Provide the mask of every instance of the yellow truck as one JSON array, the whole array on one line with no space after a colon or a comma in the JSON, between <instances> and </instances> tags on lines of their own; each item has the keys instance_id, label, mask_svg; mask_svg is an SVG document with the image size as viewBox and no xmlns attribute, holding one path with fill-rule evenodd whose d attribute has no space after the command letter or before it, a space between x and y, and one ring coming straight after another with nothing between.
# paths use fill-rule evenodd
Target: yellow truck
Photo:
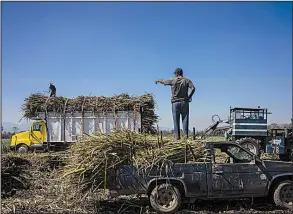
<instances>
[{"instance_id":1,"label":"yellow truck","mask_svg":"<svg viewBox=\"0 0 293 214\"><path fill-rule=\"evenodd\" d=\"M10 146L10 150L25 153L31 150L35 151L36 150L46 151L51 150L63 149L72 143L76 142L80 136L87 135L92 135L96 133L102 133L109 134L116 128L120 128L129 129L133 131L139 131L141 128L141 114L125 111L115 112L117 113L110 112L104 113L84 112L83 114L79 112L63 114L61 113L38 113L38 114L28 131L19 133L12 136Z\"/></svg>"}]
</instances>

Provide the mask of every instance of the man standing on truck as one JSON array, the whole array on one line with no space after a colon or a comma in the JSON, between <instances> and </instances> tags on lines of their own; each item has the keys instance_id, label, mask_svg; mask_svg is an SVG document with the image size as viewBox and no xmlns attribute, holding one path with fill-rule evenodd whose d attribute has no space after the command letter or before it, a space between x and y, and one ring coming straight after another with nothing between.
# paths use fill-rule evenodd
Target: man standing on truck
<instances>
[{"instance_id":1,"label":"man standing on truck","mask_svg":"<svg viewBox=\"0 0 293 214\"><path fill-rule=\"evenodd\" d=\"M50 97L56 97L56 87L51 83L49 83L49 87Z\"/></svg>"},{"instance_id":2,"label":"man standing on truck","mask_svg":"<svg viewBox=\"0 0 293 214\"><path fill-rule=\"evenodd\" d=\"M188 137L188 133L189 131L188 127L189 123L189 102L191 102L192 97L195 91L195 88L191 80L187 79L188 78L183 77L183 70L180 68L176 68L174 73L176 77L177 78L172 78L168 80L156 80L156 84L159 83L166 85L170 85L171 86L172 96L171 100L172 106L173 121L174 125L174 130L175 140L180 140L180 114L182 118L183 127L183 131L186 137ZM192 89L191 90L189 96L188 93L188 88Z\"/></svg>"}]
</instances>

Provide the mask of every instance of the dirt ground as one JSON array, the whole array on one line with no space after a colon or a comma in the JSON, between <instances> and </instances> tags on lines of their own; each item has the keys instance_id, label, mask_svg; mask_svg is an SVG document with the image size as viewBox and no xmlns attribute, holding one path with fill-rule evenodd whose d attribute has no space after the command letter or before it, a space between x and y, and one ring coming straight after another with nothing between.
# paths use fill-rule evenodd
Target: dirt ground
<instances>
[{"instance_id":1,"label":"dirt ground","mask_svg":"<svg viewBox=\"0 0 293 214\"><path fill-rule=\"evenodd\" d=\"M287 210L283 210L277 207L271 202L267 200L259 199L246 199L248 200L234 201L198 201L193 204L184 204L181 209L181 210L176 213L181 214L212 214L221 213L242 214L246 213L251 214L292 214L292 211ZM135 197L131 197L120 197L119 199L107 201L103 201L99 202L99 208L97 209L98 213L105 214L125 213L132 214L138 213L145 214L152 214L156 213L151 209L146 197L139 198Z\"/></svg>"}]
</instances>

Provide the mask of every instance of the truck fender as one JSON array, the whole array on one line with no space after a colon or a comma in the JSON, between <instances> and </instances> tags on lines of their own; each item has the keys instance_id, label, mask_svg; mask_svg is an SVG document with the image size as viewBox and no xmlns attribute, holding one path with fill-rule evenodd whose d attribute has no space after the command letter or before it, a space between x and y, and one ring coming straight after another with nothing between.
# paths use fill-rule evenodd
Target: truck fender
<instances>
[{"instance_id":1,"label":"truck fender","mask_svg":"<svg viewBox=\"0 0 293 214\"><path fill-rule=\"evenodd\" d=\"M150 193L156 185L164 183L177 184L179 184L180 191L182 195L182 196L186 196L187 188L185 184L182 180L175 178L168 178L165 177L161 178L155 178L150 180L147 185L147 194L149 195Z\"/></svg>"},{"instance_id":2,"label":"truck fender","mask_svg":"<svg viewBox=\"0 0 293 214\"><path fill-rule=\"evenodd\" d=\"M282 174L278 174L280 175L273 176L272 180L269 182L268 189L269 191L273 186L274 188L275 184L283 180L292 180L293 182L293 173L284 173Z\"/></svg>"}]
</instances>

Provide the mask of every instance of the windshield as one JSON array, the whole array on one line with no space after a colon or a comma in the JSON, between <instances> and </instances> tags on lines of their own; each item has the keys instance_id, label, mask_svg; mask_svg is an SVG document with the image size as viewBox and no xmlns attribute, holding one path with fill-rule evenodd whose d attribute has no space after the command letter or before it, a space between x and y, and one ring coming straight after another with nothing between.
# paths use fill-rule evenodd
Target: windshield
<instances>
[{"instance_id":1,"label":"windshield","mask_svg":"<svg viewBox=\"0 0 293 214\"><path fill-rule=\"evenodd\" d=\"M235 119L266 119L265 111L266 111L265 109L253 110L246 110L242 109L244 110L235 110L232 115L233 115L233 120L235 116Z\"/></svg>"}]
</instances>

